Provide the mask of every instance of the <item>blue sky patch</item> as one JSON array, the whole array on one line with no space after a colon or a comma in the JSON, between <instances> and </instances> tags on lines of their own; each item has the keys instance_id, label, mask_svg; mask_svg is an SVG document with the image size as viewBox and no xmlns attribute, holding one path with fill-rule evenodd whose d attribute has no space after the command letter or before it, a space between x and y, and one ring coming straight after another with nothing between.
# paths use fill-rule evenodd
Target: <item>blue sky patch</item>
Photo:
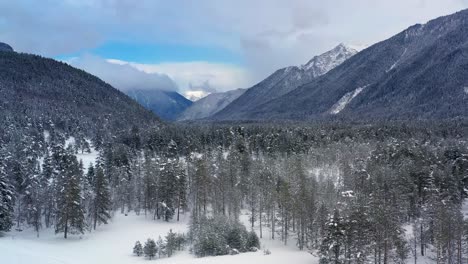
<instances>
[{"instance_id":1,"label":"blue sky patch","mask_svg":"<svg viewBox=\"0 0 468 264\"><path fill-rule=\"evenodd\" d=\"M174 62L207 61L207 62L220 63L239 65L244 64L240 55L230 50L220 48L196 46L171 44L143 44L135 43L113 42L109 42L96 48L84 50L70 54L64 54L54 57L57 59L65 60L74 57L81 57L82 54L89 53L104 58L109 58L140 63L155 64L155 63Z\"/></svg>"}]
</instances>

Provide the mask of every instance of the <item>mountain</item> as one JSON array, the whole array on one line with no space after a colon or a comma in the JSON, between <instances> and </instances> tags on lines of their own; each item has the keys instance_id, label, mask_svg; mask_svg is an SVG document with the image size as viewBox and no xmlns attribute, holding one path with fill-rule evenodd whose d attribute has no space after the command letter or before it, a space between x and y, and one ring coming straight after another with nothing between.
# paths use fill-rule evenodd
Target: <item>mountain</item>
<instances>
[{"instance_id":1,"label":"mountain","mask_svg":"<svg viewBox=\"0 0 468 264\"><path fill-rule=\"evenodd\" d=\"M155 115L121 92L96 77L81 70L72 67L65 63L35 55L0 51L0 132L4 133L11 128L26 129L30 127L38 127L33 131L40 131L44 129L57 129L72 134L81 134L88 137L95 136L101 131L110 131L114 132L124 129L128 129L134 127L146 127L160 124L159 120Z\"/></svg>"},{"instance_id":2,"label":"mountain","mask_svg":"<svg viewBox=\"0 0 468 264\"><path fill-rule=\"evenodd\" d=\"M314 119L333 118L357 120L370 119L436 119L466 117L468 113L468 9L455 14L435 19L423 25L417 24L390 38L374 45L360 52L329 72L281 97L258 106L242 117L246 119Z\"/></svg>"},{"instance_id":3,"label":"mountain","mask_svg":"<svg viewBox=\"0 0 468 264\"><path fill-rule=\"evenodd\" d=\"M186 109L194 103L175 91L171 91L135 89L135 90L126 91L125 93L132 98L138 102L143 106L156 114L163 119L168 120L174 120Z\"/></svg>"},{"instance_id":4,"label":"mountain","mask_svg":"<svg viewBox=\"0 0 468 264\"><path fill-rule=\"evenodd\" d=\"M181 114L178 120L193 120L202 119L211 116L216 113L223 109L229 104L243 94L247 90L243 89L237 89L229 91L226 92L212 93L203 98L196 101Z\"/></svg>"},{"instance_id":5,"label":"mountain","mask_svg":"<svg viewBox=\"0 0 468 264\"><path fill-rule=\"evenodd\" d=\"M0 51L14 51L13 48L9 45L5 43L1 42L0 43Z\"/></svg>"},{"instance_id":6,"label":"mountain","mask_svg":"<svg viewBox=\"0 0 468 264\"><path fill-rule=\"evenodd\" d=\"M212 117L217 120L238 120L248 118L250 113L258 106L284 95L302 85L309 82L318 77L326 73L335 67L339 65L357 53L357 51L342 44L331 50L313 58L303 66L293 66L280 69L275 72L264 80L249 89L242 95L218 113Z\"/></svg>"}]
</instances>

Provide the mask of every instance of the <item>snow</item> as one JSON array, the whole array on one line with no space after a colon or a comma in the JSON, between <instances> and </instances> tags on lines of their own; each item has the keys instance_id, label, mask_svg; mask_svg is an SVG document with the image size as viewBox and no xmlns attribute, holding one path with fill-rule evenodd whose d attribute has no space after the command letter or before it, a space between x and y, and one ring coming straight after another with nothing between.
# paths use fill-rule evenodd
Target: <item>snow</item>
<instances>
[{"instance_id":1,"label":"snow","mask_svg":"<svg viewBox=\"0 0 468 264\"><path fill-rule=\"evenodd\" d=\"M90 167L92 165L96 164L97 159L99 155L99 152L93 148L91 148L91 152L89 153L80 153L76 154L77 159L82 161L85 169Z\"/></svg>"},{"instance_id":2,"label":"snow","mask_svg":"<svg viewBox=\"0 0 468 264\"><path fill-rule=\"evenodd\" d=\"M464 93L467 94L468 94L468 87L464 87Z\"/></svg>"},{"instance_id":3,"label":"snow","mask_svg":"<svg viewBox=\"0 0 468 264\"><path fill-rule=\"evenodd\" d=\"M406 53L407 52L407 48L405 48L403 52L398 59L390 68L385 71L388 72L394 69L399 63L403 57Z\"/></svg>"},{"instance_id":4,"label":"snow","mask_svg":"<svg viewBox=\"0 0 468 264\"><path fill-rule=\"evenodd\" d=\"M465 199L462 204L462 208L461 211L465 220L468 219L468 199Z\"/></svg>"},{"instance_id":5,"label":"snow","mask_svg":"<svg viewBox=\"0 0 468 264\"><path fill-rule=\"evenodd\" d=\"M69 137L69 138L65 140L65 148L68 148L71 144L73 147L73 144L74 146L76 141L74 137Z\"/></svg>"},{"instance_id":6,"label":"snow","mask_svg":"<svg viewBox=\"0 0 468 264\"><path fill-rule=\"evenodd\" d=\"M410 249L406 263L410 264L414 264L416 262L416 264L429 264L436 263L435 259L436 257L430 245L426 245L429 247L426 250L426 254L427 255L423 256L420 254L419 243L416 249L416 261L415 260L414 253L415 255L414 241L415 237L414 236L414 226L411 224L406 224L402 226L402 227L404 231L406 240L408 243L409 249Z\"/></svg>"},{"instance_id":7,"label":"snow","mask_svg":"<svg viewBox=\"0 0 468 264\"><path fill-rule=\"evenodd\" d=\"M79 162L81 160L85 169L89 168L92 165L96 164L96 162L99 156L99 152L95 149L92 146L92 142L89 140L87 140L89 145L91 146L90 148L90 152L88 153L79 151L76 155L76 156ZM65 147L76 144L75 143L75 138L73 137L69 137L65 142Z\"/></svg>"},{"instance_id":8,"label":"snow","mask_svg":"<svg viewBox=\"0 0 468 264\"><path fill-rule=\"evenodd\" d=\"M184 96L188 99L194 102L203 98L208 95L210 94L204 91L188 91L184 93Z\"/></svg>"},{"instance_id":9,"label":"snow","mask_svg":"<svg viewBox=\"0 0 468 264\"><path fill-rule=\"evenodd\" d=\"M182 215L180 222L172 222L154 221L149 214L147 218L143 215L138 216L132 213L125 216L118 213L110 224L98 227L97 231L81 236L71 236L66 241L61 234L55 235L52 229L42 231L38 239L34 230L26 230L22 232L11 231L0 238L0 250L2 257L2 263L15 264L27 264L31 263L38 264L96 264L107 263L118 264L149 263L154 262L168 264L207 264L214 263L233 264L282 263L309 264L318 263L318 259L305 251L300 251L294 246L283 246L279 240L271 240L267 238L261 239L262 249L257 252L243 253L233 256L226 256L197 258L190 254L188 250L176 253L173 257L153 260L149 261L142 257L132 256L132 248L137 240L143 243L149 238L158 239L159 235L164 238L171 228L173 232L187 232L189 219L189 215ZM263 248L267 248L271 251L271 255L263 255ZM244 221L248 220L248 215L241 215ZM292 238L289 244L296 244Z\"/></svg>"},{"instance_id":10,"label":"snow","mask_svg":"<svg viewBox=\"0 0 468 264\"><path fill-rule=\"evenodd\" d=\"M349 47L343 44L339 44L338 46L331 50L321 55L317 56L312 59L306 64L301 66L301 69L305 71L313 71L313 75L317 77L324 74L333 69L341 64L346 60L356 54L358 52L353 48Z\"/></svg>"},{"instance_id":11,"label":"snow","mask_svg":"<svg viewBox=\"0 0 468 264\"><path fill-rule=\"evenodd\" d=\"M43 133L44 137L44 141L46 142L50 142L50 132L48 130L44 130Z\"/></svg>"},{"instance_id":12,"label":"snow","mask_svg":"<svg viewBox=\"0 0 468 264\"><path fill-rule=\"evenodd\" d=\"M329 112L334 115L340 113L351 101L365 89L368 85L357 88L353 91L346 93L338 102L333 105Z\"/></svg>"},{"instance_id":13,"label":"snow","mask_svg":"<svg viewBox=\"0 0 468 264\"><path fill-rule=\"evenodd\" d=\"M242 95L246 91L243 89L238 89L225 92L212 93L200 99L195 102L182 113L178 120L188 120L201 119L215 114L224 108L233 101Z\"/></svg>"}]
</instances>

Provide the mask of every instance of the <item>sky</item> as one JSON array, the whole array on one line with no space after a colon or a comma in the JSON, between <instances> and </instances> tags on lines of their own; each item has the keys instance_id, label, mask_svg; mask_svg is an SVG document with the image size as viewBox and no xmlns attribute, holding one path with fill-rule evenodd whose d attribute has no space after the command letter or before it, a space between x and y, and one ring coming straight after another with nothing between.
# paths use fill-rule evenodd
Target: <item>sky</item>
<instances>
[{"instance_id":1,"label":"sky","mask_svg":"<svg viewBox=\"0 0 468 264\"><path fill-rule=\"evenodd\" d=\"M122 90L135 88L173 90L186 94L192 91L210 93L250 87L281 67L304 64L312 57L331 49L340 43L356 47L365 47L387 38L417 23L424 23L434 18L468 8L468 0L223 0L51 0L0 0L0 41L10 44L17 51L37 54L65 61L76 67L89 71Z\"/></svg>"}]
</instances>

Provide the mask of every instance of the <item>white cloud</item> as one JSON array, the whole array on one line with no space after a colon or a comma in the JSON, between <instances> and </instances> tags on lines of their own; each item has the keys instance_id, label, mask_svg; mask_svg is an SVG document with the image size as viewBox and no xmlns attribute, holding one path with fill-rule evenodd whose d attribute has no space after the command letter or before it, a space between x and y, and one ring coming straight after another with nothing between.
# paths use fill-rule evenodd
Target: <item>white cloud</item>
<instances>
[{"instance_id":1,"label":"white cloud","mask_svg":"<svg viewBox=\"0 0 468 264\"><path fill-rule=\"evenodd\" d=\"M112 63L102 58L88 54L78 58L71 58L67 62L73 66L84 70L100 78L110 84L114 87L121 90L142 89L171 90L170 91L178 89L176 83L167 75L154 72L152 73L147 73L126 64L120 64Z\"/></svg>"},{"instance_id":2,"label":"white cloud","mask_svg":"<svg viewBox=\"0 0 468 264\"><path fill-rule=\"evenodd\" d=\"M227 64L205 62L201 61L189 62L181 62L150 64L144 64L110 59L109 62L122 65L129 65L141 71L152 74L155 73L162 73L166 74L176 82L181 92L188 91L203 91L209 93L217 91L225 91L238 88L243 88L248 87L251 83L251 79L246 69L239 66Z\"/></svg>"}]
</instances>

